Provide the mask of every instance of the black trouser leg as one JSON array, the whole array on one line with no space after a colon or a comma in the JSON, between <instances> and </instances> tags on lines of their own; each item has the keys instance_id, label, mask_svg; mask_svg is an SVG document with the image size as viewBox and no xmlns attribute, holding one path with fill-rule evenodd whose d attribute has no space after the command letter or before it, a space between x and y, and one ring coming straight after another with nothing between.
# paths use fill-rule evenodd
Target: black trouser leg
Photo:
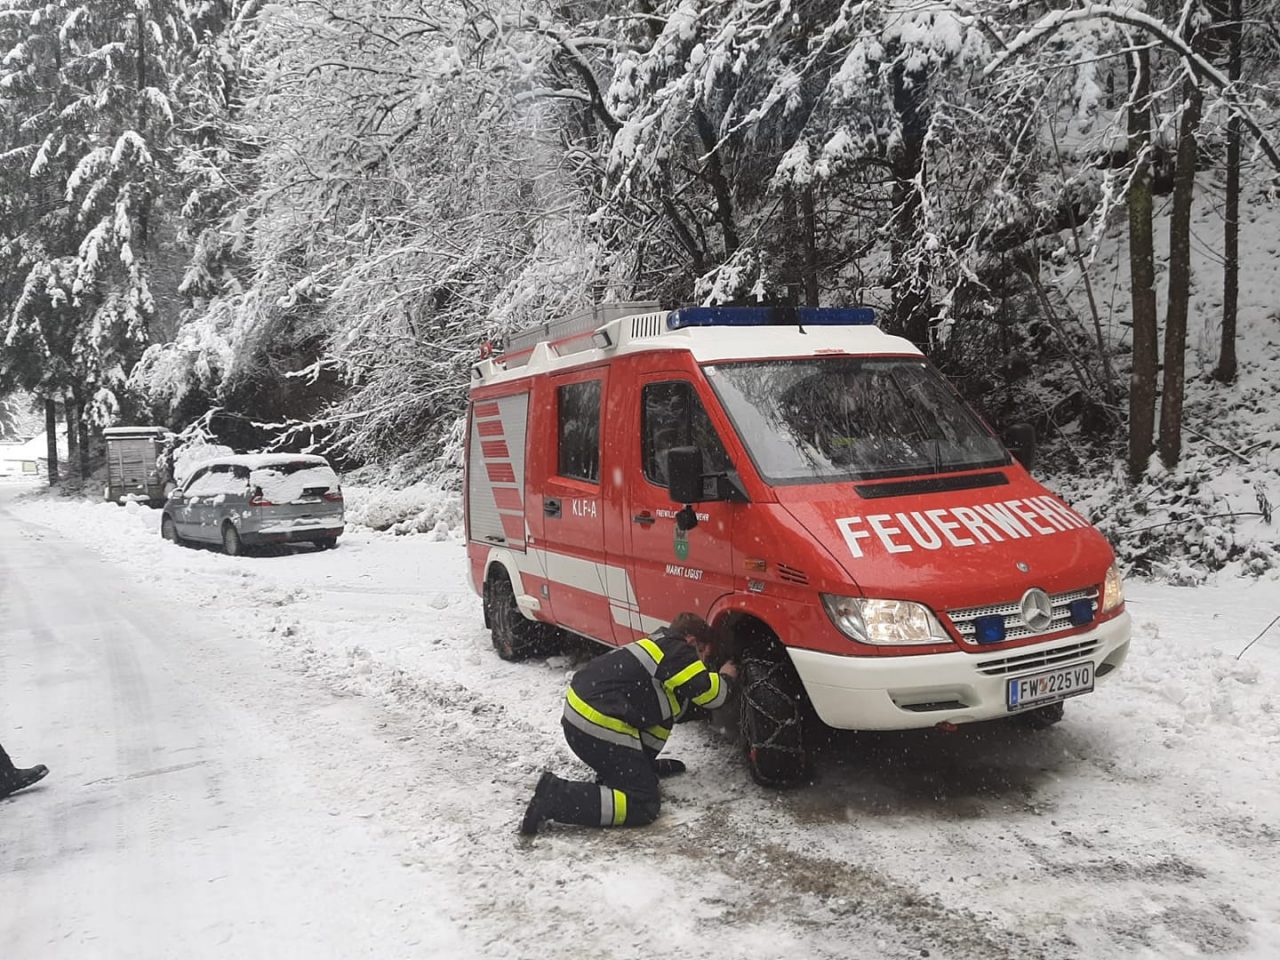
<instances>
[{"instance_id":1,"label":"black trouser leg","mask_svg":"<svg viewBox=\"0 0 1280 960\"><path fill-rule=\"evenodd\" d=\"M0 781L6 778L15 771L14 765L1 744L0 744Z\"/></svg>"},{"instance_id":2,"label":"black trouser leg","mask_svg":"<svg viewBox=\"0 0 1280 960\"><path fill-rule=\"evenodd\" d=\"M653 823L660 810L659 786L651 762L642 749L621 746L597 739L567 723L563 723L567 743L576 755L597 772L596 783L557 780L548 805L548 817L558 822L588 826L639 826Z\"/></svg>"}]
</instances>

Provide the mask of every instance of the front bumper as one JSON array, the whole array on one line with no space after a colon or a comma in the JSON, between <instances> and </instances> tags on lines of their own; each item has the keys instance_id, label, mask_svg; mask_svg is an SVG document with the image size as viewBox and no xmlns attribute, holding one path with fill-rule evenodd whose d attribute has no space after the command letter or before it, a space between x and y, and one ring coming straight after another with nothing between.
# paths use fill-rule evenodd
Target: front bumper
<instances>
[{"instance_id":1,"label":"front bumper","mask_svg":"<svg viewBox=\"0 0 1280 960\"><path fill-rule=\"evenodd\" d=\"M862 730L903 730L931 727L944 722L958 724L1007 717L1006 680L1045 670L1043 657L1050 656L1054 667L1093 661L1096 681L1101 682L1122 664L1128 652L1131 627L1130 615L1124 611L1090 631L1038 644L983 654L961 651L913 656L879 657L843 656L792 648L787 650L821 721L834 728Z\"/></svg>"}]
</instances>

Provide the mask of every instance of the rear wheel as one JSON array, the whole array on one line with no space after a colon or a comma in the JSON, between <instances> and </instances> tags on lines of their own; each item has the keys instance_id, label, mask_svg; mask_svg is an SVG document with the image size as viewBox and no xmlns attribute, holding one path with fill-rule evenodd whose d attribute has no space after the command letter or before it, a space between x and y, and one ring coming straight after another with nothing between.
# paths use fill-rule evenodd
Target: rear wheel
<instances>
[{"instance_id":1,"label":"rear wheel","mask_svg":"<svg viewBox=\"0 0 1280 960\"><path fill-rule=\"evenodd\" d=\"M336 548L337 544L337 537L327 537L316 540L315 543L318 549L323 550L331 550Z\"/></svg>"},{"instance_id":2,"label":"rear wheel","mask_svg":"<svg viewBox=\"0 0 1280 960\"><path fill-rule=\"evenodd\" d=\"M811 779L812 763L805 737L805 694L798 676L784 652L775 649L765 652L744 653L740 661L740 699L741 727L751 774L756 783L767 786L789 786Z\"/></svg>"},{"instance_id":3,"label":"rear wheel","mask_svg":"<svg viewBox=\"0 0 1280 960\"><path fill-rule=\"evenodd\" d=\"M230 522L223 524L222 533L222 544L225 553L230 556L239 556L244 552L244 548L240 535L234 526Z\"/></svg>"},{"instance_id":4,"label":"rear wheel","mask_svg":"<svg viewBox=\"0 0 1280 960\"><path fill-rule=\"evenodd\" d=\"M513 587L506 575L498 574L490 581L487 595L488 613L493 645L500 658L509 661L518 661L544 651L549 642L551 633L550 628L539 622L527 619L518 608Z\"/></svg>"}]
</instances>

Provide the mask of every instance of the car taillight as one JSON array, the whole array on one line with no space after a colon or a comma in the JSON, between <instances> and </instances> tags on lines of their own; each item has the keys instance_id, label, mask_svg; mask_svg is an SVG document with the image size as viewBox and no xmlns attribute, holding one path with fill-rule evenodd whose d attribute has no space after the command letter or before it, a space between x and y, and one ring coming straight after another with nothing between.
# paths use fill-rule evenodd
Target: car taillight
<instances>
[{"instance_id":1,"label":"car taillight","mask_svg":"<svg viewBox=\"0 0 1280 960\"><path fill-rule=\"evenodd\" d=\"M275 506L273 502L266 499L262 496L253 496L248 501L250 506Z\"/></svg>"},{"instance_id":2,"label":"car taillight","mask_svg":"<svg viewBox=\"0 0 1280 960\"><path fill-rule=\"evenodd\" d=\"M343 502L343 494L339 491L329 491L323 494L323 500L327 502Z\"/></svg>"}]
</instances>

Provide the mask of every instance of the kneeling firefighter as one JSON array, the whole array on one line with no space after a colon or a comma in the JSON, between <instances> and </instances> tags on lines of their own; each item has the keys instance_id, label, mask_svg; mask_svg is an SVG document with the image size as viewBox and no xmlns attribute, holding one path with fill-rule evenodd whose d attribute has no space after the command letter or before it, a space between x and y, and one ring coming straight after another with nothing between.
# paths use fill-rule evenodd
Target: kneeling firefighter
<instances>
[{"instance_id":1,"label":"kneeling firefighter","mask_svg":"<svg viewBox=\"0 0 1280 960\"><path fill-rule=\"evenodd\" d=\"M572 676L561 722L568 745L597 774L596 783L567 781L548 771L542 774L519 829L523 834L534 835L543 821L599 827L648 825L657 818L660 807L659 778L683 772L686 766L679 760L659 758L673 726L692 705L714 710L727 702L736 665L727 662L715 673L704 663L717 657L720 636L700 617L688 612L679 614L670 626L594 659Z\"/></svg>"}]
</instances>

